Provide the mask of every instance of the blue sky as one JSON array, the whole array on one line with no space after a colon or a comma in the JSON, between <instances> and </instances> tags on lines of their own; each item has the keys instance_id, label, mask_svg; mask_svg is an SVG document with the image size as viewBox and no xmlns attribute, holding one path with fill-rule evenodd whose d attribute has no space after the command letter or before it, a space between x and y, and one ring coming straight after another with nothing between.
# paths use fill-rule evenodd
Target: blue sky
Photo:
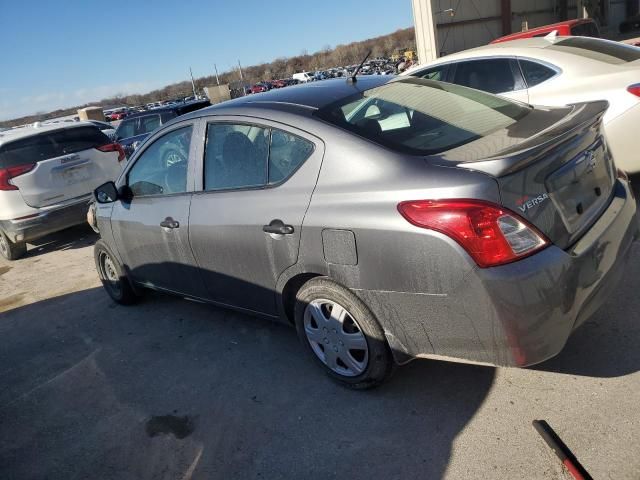
<instances>
[{"instance_id":1,"label":"blue sky","mask_svg":"<svg viewBox=\"0 0 640 480\"><path fill-rule=\"evenodd\" d=\"M195 77L213 74L214 62L220 72L230 69L240 59L243 65L251 65L283 56L294 56L304 50L317 51L327 44L333 46L384 34L413 25L410 0L260 0L224 1L166 0L79 0L29 1L0 0L0 39L2 64L0 78L0 120L80 104L112 95L144 92L178 81L188 79L188 67L192 66Z\"/></svg>"}]
</instances>

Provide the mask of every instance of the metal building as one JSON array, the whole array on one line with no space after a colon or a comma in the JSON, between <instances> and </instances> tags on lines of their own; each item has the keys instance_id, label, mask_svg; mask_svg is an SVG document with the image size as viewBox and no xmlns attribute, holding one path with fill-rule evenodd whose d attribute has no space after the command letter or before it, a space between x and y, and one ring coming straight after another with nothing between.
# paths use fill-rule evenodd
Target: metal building
<instances>
[{"instance_id":1,"label":"metal building","mask_svg":"<svg viewBox=\"0 0 640 480\"><path fill-rule=\"evenodd\" d=\"M552 23L571 18L591 17L596 19L604 33L616 33L620 23L629 16L637 14L640 7L640 0L412 0L418 55L421 62L425 62L443 55L485 44L498 37L525 29Z\"/></svg>"}]
</instances>

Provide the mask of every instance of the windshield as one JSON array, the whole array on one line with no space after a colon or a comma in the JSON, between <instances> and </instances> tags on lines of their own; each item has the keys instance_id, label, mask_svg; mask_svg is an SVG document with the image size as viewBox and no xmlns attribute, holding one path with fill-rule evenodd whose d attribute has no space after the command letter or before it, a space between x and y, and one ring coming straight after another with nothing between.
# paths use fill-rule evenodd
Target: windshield
<instances>
[{"instance_id":1,"label":"windshield","mask_svg":"<svg viewBox=\"0 0 640 480\"><path fill-rule=\"evenodd\" d=\"M532 108L499 97L465 87L423 79L410 78L389 83L346 98L318 110L315 114L322 119L396 151L419 155L435 154L452 149L512 125L527 114Z\"/></svg>"}]
</instances>

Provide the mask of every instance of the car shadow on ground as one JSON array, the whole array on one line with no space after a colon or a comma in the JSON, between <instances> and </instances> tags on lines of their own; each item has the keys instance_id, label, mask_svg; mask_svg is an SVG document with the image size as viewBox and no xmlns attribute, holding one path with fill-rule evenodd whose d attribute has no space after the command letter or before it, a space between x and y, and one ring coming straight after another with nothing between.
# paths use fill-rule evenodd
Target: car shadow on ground
<instances>
[{"instance_id":1,"label":"car shadow on ground","mask_svg":"<svg viewBox=\"0 0 640 480\"><path fill-rule=\"evenodd\" d=\"M34 257L54 251L74 249L93 245L99 237L86 223L53 233L28 243L28 250L25 257Z\"/></svg>"},{"instance_id":2,"label":"car shadow on ground","mask_svg":"<svg viewBox=\"0 0 640 480\"><path fill-rule=\"evenodd\" d=\"M480 407L493 383L495 369L439 362L415 361L399 369L388 383L375 390L358 392L336 385L307 357L292 328L266 320L158 294L149 294L140 304L130 307L116 306L99 287L46 300L0 314L0 333L7 348L0 350L3 389L0 393L0 470L12 478L439 478L445 473L454 439Z\"/></svg>"}]
</instances>

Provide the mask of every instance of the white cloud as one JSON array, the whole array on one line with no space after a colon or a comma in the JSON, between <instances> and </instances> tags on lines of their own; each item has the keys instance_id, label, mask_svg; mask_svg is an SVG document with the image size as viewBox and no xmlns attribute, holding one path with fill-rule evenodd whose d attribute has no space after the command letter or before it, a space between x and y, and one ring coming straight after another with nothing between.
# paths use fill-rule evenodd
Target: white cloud
<instances>
[{"instance_id":1,"label":"white cloud","mask_svg":"<svg viewBox=\"0 0 640 480\"><path fill-rule=\"evenodd\" d=\"M93 102L119 94L125 95L139 93L144 93L163 86L160 82L128 82L120 84L105 85L83 88L68 92L46 92L13 99L8 96L8 89L0 89L0 103L0 120L6 120L43 111L50 111Z\"/></svg>"}]
</instances>

